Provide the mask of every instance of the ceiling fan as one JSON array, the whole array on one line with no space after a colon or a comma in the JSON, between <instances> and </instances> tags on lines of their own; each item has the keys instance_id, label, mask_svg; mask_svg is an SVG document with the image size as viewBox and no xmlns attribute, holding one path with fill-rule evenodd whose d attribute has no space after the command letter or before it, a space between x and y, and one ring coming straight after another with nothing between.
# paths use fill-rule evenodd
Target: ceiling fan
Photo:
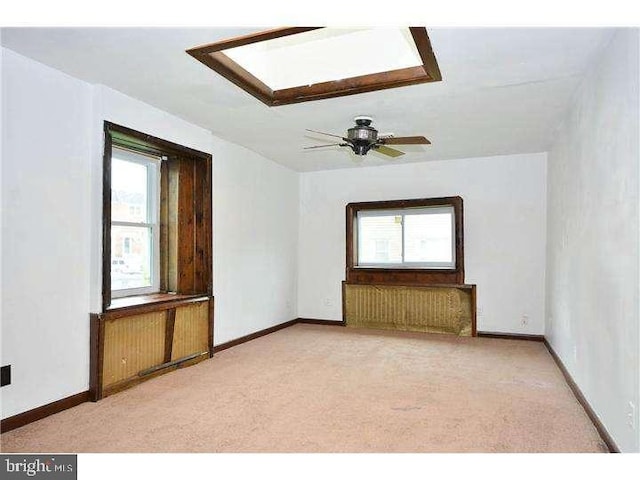
<instances>
[{"instance_id":1,"label":"ceiling fan","mask_svg":"<svg viewBox=\"0 0 640 480\"><path fill-rule=\"evenodd\" d=\"M431 143L429 140L422 136L400 137L396 137L392 135L386 135L378 136L378 130L371 126L373 119L367 116L356 116L354 119L356 125L348 129L346 137L308 129L305 129L308 131L342 139L343 143L337 143L306 147L303 149L312 149L335 146L348 147L357 155L365 156L372 149L384 155L394 158L405 154L404 153L387 145L427 145Z\"/></svg>"}]
</instances>

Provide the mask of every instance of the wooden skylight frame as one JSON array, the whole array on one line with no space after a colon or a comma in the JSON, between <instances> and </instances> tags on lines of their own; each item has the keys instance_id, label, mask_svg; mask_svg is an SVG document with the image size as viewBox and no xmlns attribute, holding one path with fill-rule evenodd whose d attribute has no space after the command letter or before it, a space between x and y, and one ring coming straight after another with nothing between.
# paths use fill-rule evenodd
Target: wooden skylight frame
<instances>
[{"instance_id":1,"label":"wooden skylight frame","mask_svg":"<svg viewBox=\"0 0 640 480\"><path fill-rule=\"evenodd\" d=\"M294 35L326 27L285 27L251 34L188 49L187 53L230 81L269 106L277 106L349 95L423 83L441 81L442 77L425 27L408 27L421 59L422 65L342 79L276 90L272 89L225 54L225 50L287 36Z\"/></svg>"}]
</instances>

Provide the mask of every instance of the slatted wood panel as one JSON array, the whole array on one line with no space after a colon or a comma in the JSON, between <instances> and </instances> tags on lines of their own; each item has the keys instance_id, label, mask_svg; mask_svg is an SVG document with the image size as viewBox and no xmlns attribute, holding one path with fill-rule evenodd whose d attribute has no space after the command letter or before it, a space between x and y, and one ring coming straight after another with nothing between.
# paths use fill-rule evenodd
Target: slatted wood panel
<instances>
[{"instance_id":1,"label":"slatted wood panel","mask_svg":"<svg viewBox=\"0 0 640 480\"><path fill-rule=\"evenodd\" d=\"M160 311L105 321L104 336L103 387L108 386L138 375L140 371L163 363L164 353L166 311Z\"/></svg>"},{"instance_id":2,"label":"slatted wood panel","mask_svg":"<svg viewBox=\"0 0 640 480\"><path fill-rule=\"evenodd\" d=\"M448 333L470 337L474 331L474 297L472 288L462 288L458 286L421 287L377 285L363 285L345 284L345 318L347 326L441 333Z\"/></svg>"},{"instance_id":3,"label":"slatted wood panel","mask_svg":"<svg viewBox=\"0 0 640 480\"><path fill-rule=\"evenodd\" d=\"M211 183L210 162L205 162L189 157L177 157L169 160L164 170L167 178L165 183L166 191L162 191L161 206L161 234L166 246L166 258L161 259L164 270L161 272L167 276L164 280L168 290L184 294L202 294L211 292Z\"/></svg>"},{"instance_id":4,"label":"slatted wood panel","mask_svg":"<svg viewBox=\"0 0 640 480\"><path fill-rule=\"evenodd\" d=\"M207 352L209 331L208 326L208 302L201 302L180 307L176 309L174 330L173 337L172 360L177 360L195 353Z\"/></svg>"}]
</instances>

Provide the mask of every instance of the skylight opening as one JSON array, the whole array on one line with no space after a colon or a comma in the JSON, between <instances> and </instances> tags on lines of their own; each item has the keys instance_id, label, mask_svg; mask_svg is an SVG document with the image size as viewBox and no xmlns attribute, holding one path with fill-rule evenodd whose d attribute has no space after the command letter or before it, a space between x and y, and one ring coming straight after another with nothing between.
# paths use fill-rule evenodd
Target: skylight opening
<instances>
[{"instance_id":1,"label":"skylight opening","mask_svg":"<svg viewBox=\"0 0 640 480\"><path fill-rule=\"evenodd\" d=\"M230 81L269 106L276 106L335 97L423 83L440 81L442 77L425 27L361 28L287 27L255 33L189 49L187 53Z\"/></svg>"},{"instance_id":2,"label":"skylight opening","mask_svg":"<svg viewBox=\"0 0 640 480\"><path fill-rule=\"evenodd\" d=\"M418 66L422 64L421 58L408 28L376 28L338 29L324 28L299 34L251 44L225 50L225 54L243 68L258 78L273 90L277 90L309 85Z\"/></svg>"}]
</instances>

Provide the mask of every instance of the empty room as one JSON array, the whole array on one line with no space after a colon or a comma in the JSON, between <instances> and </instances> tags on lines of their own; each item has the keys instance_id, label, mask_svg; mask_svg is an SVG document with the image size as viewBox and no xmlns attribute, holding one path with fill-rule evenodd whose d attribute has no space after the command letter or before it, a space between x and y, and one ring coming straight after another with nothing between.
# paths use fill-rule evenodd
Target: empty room
<instances>
[{"instance_id":1,"label":"empty room","mask_svg":"<svg viewBox=\"0 0 640 480\"><path fill-rule=\"evenodd\" d=\"M404 26L136 27L3 27L1 31L1 199L2 454L96 453L640 453L639 260L639 29L628 27L447 27L408 22Z\"/></svg>"}]
</instances>

